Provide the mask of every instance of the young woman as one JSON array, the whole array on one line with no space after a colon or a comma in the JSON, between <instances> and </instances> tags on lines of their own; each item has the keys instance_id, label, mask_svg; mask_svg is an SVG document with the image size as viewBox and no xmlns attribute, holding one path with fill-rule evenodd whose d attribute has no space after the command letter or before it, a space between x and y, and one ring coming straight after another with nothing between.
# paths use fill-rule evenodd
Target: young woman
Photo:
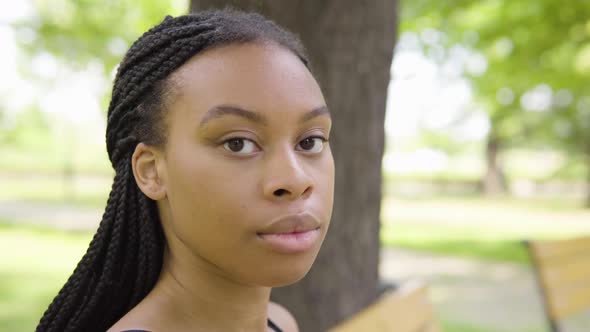
<instances>
[{"instance_id":1,"label":"young woman","mask_svg":"<svg viewBox=\"0 0 590 332\"><path fill-rule=\"evenodd\" d=\"M116 173L102 221L85 255L41 319L36 331L297 331L297 323L286 309L269 301L271 288L295 283L308 272L320 248L331 218L334 186L334 164L328 141L332 120L319 86L310 72L303 48L296 37L260 15L221 9L167 19L148 31L132 45L119 67L109 108L106 138L108 154Z\"/></svg>"}]
</instances>

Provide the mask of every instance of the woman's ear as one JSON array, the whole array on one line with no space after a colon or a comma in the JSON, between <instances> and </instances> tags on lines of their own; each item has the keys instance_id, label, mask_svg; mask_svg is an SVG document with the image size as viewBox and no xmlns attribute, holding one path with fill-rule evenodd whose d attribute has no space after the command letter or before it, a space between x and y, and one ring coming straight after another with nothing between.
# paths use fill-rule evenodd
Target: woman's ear
<instances>
[{"instance_id":1,"label":"woman's ear","mask_svg":"<svg viewBox=\"0 0 590 332\"><path fill-rule=\"evenodd\" d=\"M144 194L153 200L160 200L166 198L166 190L164 178L164 169L159 164L161 161L162 156L160 151L156 148L140 142L136 147L132 157L132 166L134 177L139 188Z\"/></svg>"}]
</instances>

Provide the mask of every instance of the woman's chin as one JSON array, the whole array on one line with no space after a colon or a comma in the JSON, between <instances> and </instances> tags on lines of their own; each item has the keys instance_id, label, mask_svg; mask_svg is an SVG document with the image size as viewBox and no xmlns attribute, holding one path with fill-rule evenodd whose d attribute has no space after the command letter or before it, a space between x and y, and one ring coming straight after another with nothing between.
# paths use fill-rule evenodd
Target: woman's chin
<instances>
[{"instance_id":1,"label":"woman's chin","mask_svg":"<svg viewBox=\"0 0 590 332\"><path fill-rule=\"evenodd\" d=\"M295 283L299 281L305 277L311 268L313 262L292 262L289 264L288 262L284 262L284 264L279 264L275 265L273 269L264 272L264 280L261 280L264 285L268 287L281 287L290 285Z\"/></svg>"},{"instance_id":2,"label":"woman's chin","mask_svg":"<svg viewBox=\"0 0 590 332\"><path fill-rule=\"evenodd\" d=\"M271 279L265 282L265 287L269 287L273 288L278 287L283 287L291 285L296 283L302 279L304 278L307 273L303 273L296 275L294 274L282 276L275 276Z\"/></svg>"}]
</instances>

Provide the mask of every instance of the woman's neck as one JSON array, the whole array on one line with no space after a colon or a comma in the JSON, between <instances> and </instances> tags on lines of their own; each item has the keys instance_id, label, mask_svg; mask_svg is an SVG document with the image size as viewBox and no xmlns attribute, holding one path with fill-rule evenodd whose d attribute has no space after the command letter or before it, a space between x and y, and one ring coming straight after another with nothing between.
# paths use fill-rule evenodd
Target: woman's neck
<instances>
[{"instance_id":1,"label":"woman's neck","mask_svg":"<svg viewBox=\"0 0 590 332\"><path fill-rule=\"evenodd\" d=\"M257 331L267 331L267 310L271 288L239 284L220 273L218 268L201 257L196 257L183 252L173 254L167 249L164 254L163 268L158 281L153 289L137 308L142 317L142 321L156 332L160 330L165 331Z\"/></svg>"},{"instance_id":2,"label":"woman's neck","mask_svg":"<svg viewBox=\"0 0 590 332\"><path fill-rule=\"evenodd\" d=\"M182 262L169 260L164 266L160 285L163 295L179 306L175 309L188 320L208 321L212 323L211 327L216 326L222 327L219 331L266 331L267 309L271 288L239 284L223 275L211 263L204 261L191 263L186 261ZM207 330L213 332L212 328Z\"/></svg>"}]
</instances>

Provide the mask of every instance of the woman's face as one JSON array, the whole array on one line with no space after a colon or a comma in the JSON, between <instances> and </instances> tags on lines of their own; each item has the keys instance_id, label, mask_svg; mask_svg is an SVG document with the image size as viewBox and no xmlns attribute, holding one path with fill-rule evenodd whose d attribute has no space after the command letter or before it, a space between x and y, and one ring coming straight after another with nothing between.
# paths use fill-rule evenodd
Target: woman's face
<instances>
[{"instance_id":1,"label":"woman's face","mask_svg":"<svg viewBox=\"0 0 590 332\"><path fill-rule=\"evenodd\" d=\"M167 109L166 122L168 133L163 159L160 163L162 182L165 186L166 198L158 202L171 256L194 263L240 283L273 287L293 283L303 277L312 265L327 231L332 213L335 169L330 147L324 140L329 138L331 121L324 98L317 83L303 63L291 52L275 45L248 43L214 48L196 56L180 68L172 77L178 93Z\"/></svg>"}]
</instances>

